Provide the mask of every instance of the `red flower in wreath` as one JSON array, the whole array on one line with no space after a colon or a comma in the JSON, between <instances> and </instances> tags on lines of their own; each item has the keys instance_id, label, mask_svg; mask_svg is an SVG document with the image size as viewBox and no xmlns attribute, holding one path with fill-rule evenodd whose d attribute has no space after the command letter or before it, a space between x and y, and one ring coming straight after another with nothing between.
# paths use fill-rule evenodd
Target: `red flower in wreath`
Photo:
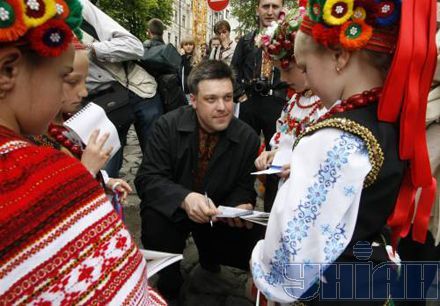
<instances>
[{"instance_id":1,"label":"red flower in wreath","mask_svg":"<svg viewBox=\"0 0 440 306\"><path fill-rule=\"evenodd\" d=\"M326 47L329 47L339 45L340 27L338 26L331 27L327 27L321 24L317 24L313 26L312 31L312 35L315 40L319 43Z\"/></svg>"},{"instance_id":2,"label":"red flower in wreath","mask_svg":"<svg viewBox=\"0 0 440 306\"><path fill-rule=\"evenodd\" d=\"M373 28L361 20L349 22L343 25L340 32L340 40L341 44L345 49L350 50L357 50L363 48L368 42L372 36L373 32Z\"/></svg>"},{"instance_id":3,"label":"red flower in wreath","mask_svg":"<svg viewBox=\"0 0 440 306\"><path fill-rule=\"evenodd\" d=\"M43 56L54 57L59 56L62 52L66 50L69 44L72 40L73 35L71 30L64 21L57 19L53 19L38 27L31 30L28 35L28 38L30 42L30 47L38 53Z\"/></svg>"},{"instance_id":4,"label":"red flower in wreath","mask_svg":"<svg viewBox=\"0 0 440 306\"><path fill-rule=\"evenodd\" d=\"M27 29L23 19L23 12L21 4L15 0L11 0L7 1L0 1L0 42L16 41L17 40L26 33Z\"/></svg>"}]
</instances>

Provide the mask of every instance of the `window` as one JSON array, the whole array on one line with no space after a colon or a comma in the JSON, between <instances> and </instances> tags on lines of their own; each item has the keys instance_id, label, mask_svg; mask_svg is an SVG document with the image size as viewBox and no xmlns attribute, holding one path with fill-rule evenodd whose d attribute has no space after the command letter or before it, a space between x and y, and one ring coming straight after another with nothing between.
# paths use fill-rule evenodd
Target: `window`
<instances>
[{"instance_id":1,"label":"window","mask_svg":"<svg viewBox=\"0 0 440 306\"><path fill-rule=\"evenodd\" d=\"M186 27L186 17L184 14L182 17L182 21L183 27Z\"/></svg>"},{"instance_id":2,"label":"window","mask_svg":"<svg viewBox=\"0 0 440 306\"><path fill-rule=\"evenodd\" d=\"M169 31L168 36L168 43L171 43L171 34Z\"/></svg>"},{"instance_id":3,"label":"window","mask_svg":"<svg viewBox=\"0 0 440 306\"><path fill-rule=\"evenodd\" d=\"M175 47L178 48L181 46L178 46L178 40L176 35L175 40Z\"/></svg>"},{"instance_id":4,"label":"window","mask_svg":"<svg viewBox=\"0 0 440 306\"><path fill-rule=\"evenodd\" d=\"M229 17L229 10L226 10L225 17L225 19L228 19Z\"/></svg>"},{"instance_id":5,"label":"window","mask_svg":"<svg viewBox=\"0 0 440 306\"><path fill-rule=\"evenodd\" d=\"M174 15L174 19L176 23L178 22L178 18L177 14L178 16L177 10L175 10Z\"/></svg>"}]
</instances>

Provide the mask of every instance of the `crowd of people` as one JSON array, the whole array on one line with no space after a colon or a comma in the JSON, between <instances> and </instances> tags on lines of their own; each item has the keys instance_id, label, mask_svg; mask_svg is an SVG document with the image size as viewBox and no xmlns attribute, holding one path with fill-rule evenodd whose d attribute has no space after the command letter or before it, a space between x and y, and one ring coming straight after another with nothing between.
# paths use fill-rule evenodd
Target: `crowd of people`
<instances>
[{"instance_id":1,"label":"crowd of people","mask_svg":"<svg viewBox=\"0 0 440 306\"><path fill-rule=\"evenodd\" d=\"M120 175L128 129L134 125L143 157L134 184L140 203L142 247L151 250L182 254L190 234L198 250L201 268L216 275L224 264L248 272L250 283L248 297L261 305L358 305L421 305L439 269L426 270L419 280L427 285L417 292L405 276L404 262L440 261L439 201L436 178L440 170L437 146L440 116L436 38L436 0L343 0L301 1L289 8L283 0L257 0L257 27L237 41L231 38L231 26L225 19L216 23L211 41L198 43L191 37L183 38L178 49L163 42L164 23L158 19L148 21L148 41L142 42L88 0L53 0L37 1L7 0L0 3L0 305L66 305L75 304L148 305L178 305L183 282L179 261L159 271L155 289L148 285L147 263L124 223L121 208L132 188ZM87 144L72 138L64 123L89 102L100 102L117 131L121 146L116 152L105 146L110 134L91 129ZM223 218L219 205L252 211L256 209L255 171L275 170L264 175L264 210L271 214L266 227L238 218ZM366 259L373 268L388 267L385 272L353 279L342 273L341 267L365 267Z\"/></svg>"}]
</instances>

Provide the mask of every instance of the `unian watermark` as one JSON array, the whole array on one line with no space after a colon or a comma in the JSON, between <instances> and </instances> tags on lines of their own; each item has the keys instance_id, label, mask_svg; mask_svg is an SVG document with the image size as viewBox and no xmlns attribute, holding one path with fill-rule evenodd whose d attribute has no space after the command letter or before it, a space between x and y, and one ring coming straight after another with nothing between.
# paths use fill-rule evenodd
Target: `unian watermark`
<instances>
[{"instance_id":1,"label":"unian watermark","mask_svg":"<svg viewBox=\"0 0 440 306\"><path fill-rule=\"evenodd\" d=\"M360 262L341 262L330 264L309 263L305 264L286 264L284 271L284 277L286 281L282 286L286 294L295 299L310 300L319 297L320 300L386 300L390 297L394 300L440 300L438 277L440 270L440 262L397 262L390 261L379 264L375 264L370 260L372 249L368 242L362 242L354 247L353 254ZM304 292L311 283L311 287Z\"/></svg>"}]
</instances>

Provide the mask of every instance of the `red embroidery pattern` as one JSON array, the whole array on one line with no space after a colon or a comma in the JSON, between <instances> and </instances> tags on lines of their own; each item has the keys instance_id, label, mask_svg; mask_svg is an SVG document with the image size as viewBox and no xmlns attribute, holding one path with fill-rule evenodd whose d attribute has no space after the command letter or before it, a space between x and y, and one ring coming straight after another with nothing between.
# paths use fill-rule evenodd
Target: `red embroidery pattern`
<instances>
[{"instance_id":1,"label":"red embroidery pattern","mask_svg":"<svg viewBox=\"0 0 440 306\"><path fill-rule=\"evenodd\" d=\"M77 160L53 149L34 146L18 135L0 126L0 289L0 305L22 304L49 305L58 304L62 305L81 304L93 305L112 304L148 305L147 292L146 264L125 227L106 198L101 187Z\"/></svg>"}]
</instances>

